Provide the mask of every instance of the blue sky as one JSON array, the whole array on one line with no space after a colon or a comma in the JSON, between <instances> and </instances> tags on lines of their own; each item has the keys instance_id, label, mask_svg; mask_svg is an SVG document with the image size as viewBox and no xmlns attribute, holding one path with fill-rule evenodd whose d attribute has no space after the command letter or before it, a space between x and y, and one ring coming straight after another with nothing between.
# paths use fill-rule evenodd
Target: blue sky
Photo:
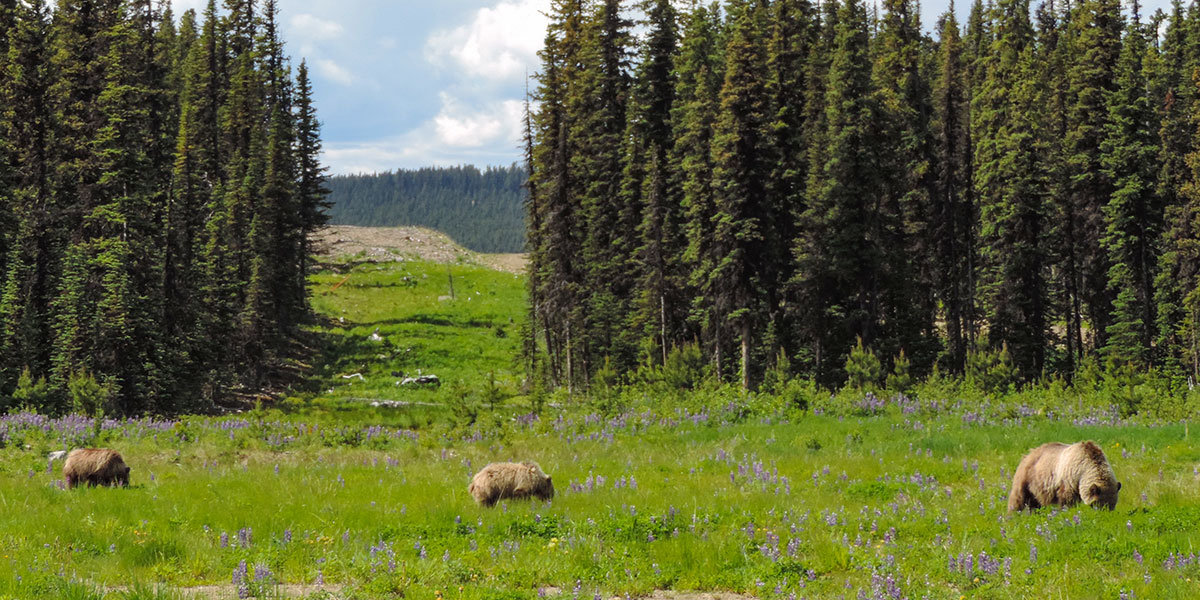
<instances>
[{"instance_id":1,"label":"blue sky","mask_svg":"<svg viewBox=\"0 0 1200 600\"><path fill-rule=\"evenodd\" d=\"M322 121L326 163L334 174L370 172L435 165L506 165L519 159L521 106L526 74L537 70L537 51L544 36L545 18L539 13L549 7L549 0L279 0L282 31L294 62L307 58L313 77L318 113ZM949 0L929 0L923 4L923 20L928 31ZM191 7L201 12L208 0L170 0L177 14ZM1147 0L1145 13L1168 4L1167 0ZM957 1L960 22L964 21L970 0Z\"/></svg>"}]
</instances>

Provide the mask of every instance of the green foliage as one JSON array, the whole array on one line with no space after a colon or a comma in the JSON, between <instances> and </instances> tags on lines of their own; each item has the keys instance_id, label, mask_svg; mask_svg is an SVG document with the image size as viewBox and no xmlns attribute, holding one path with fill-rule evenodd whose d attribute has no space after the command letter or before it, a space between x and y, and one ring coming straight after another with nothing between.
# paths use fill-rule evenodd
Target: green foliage
<instances>
[{"instance_id":1,"label":"green foliage","mask_svg":"<svg viewBox=\"0 0 1200 600\"><path fill-rule=\"evenodd\" d=\"M112 403L115 397L114 386L110 380L103 383L98 382L91 372L84 370L73 372L68 380L67 387L71 410L93 417L98 417L107 412L112 413Z\"/></svg>"},{"instance_id":2,"label":"green foliage","mask_svg":"<svg viewBox=\"0 0 1200 600\"><path fill-rule=\"evenodd\" d=\"M1000 349L988 349L985 342L981 342L977 348L967 354L965 375L967 383L975 386L988 393L1003 393L1013 391L1020 380L1020 375L1013 362L1006 343L1001 345Z\"/></svg>"},{"instance_id":3,"label":"green foliage","mask_svg":"<svg viewBox=\"0 0 1200 600\"><path fill-rule=\"evenodd\" d=\"M299 324L311 317L305 293L310 233L321 223L324 198L319 132L303 67L296 96L275 24L276 3L266 2L263 14L250 2L228 2L228 19L210 2L200 33L192 11L177 30L171 14L150 1L82 2L58 2L51 17L44 1L1 5L4 51L0 55L0 259L0 353L6 366L0 373L0 388L18 387L17 365L48 375L49 394L64 401L38 407L52 413L69 407L121 415L211 410L237 393L254 393L277 382L298 353Z\"/></svg>"},{"instance_id":4,"label":"green foliage","mask_svg":"<svg viewBox=\"0 0 1200 600\"><path fill-rule=\"evenodd\" d=\"M22 370L12 395L13 400L16 406L33 410L52 410L54 395L44 376L39 376L35 382L28 367Z\"/></svg>"},{"instance_id":5,"label":"green foliage","mask_svg":"<svg viewBox=\"0 0 1200 600\"><path fill-rule=\"evenodd\" d=\"M848 356L844 367L847 377L847 382L846 386L848 389L869 391L877 388L883 379L884 371L881 363L872 350L864 347L861 336Z\"/></svg>"},{"instance_id":6,"label":"green foliage","mask_svg":"<svg viewBox=\"0 0 1200 600\"><path fill-rule=\"evenodd\" d=\"M913 380L910 370L910 363L903 350L899 354L893 361L893 371L887 375L886 384L886 389L890 391L903 394L908 392L913 384Z\"/></svg>"},{"instance_id":7,"label":"green foliage","mask_svg":"<svg viewBox=\"0 0 1200 600\"><path fill-rule=\"evenodd\" d=\"M491 253L512 253L524 251L525 225L523 215L524 193L522 187L527 175L523 168L514 165L506 167L492 167L482 170L469 166L388 171L374 174L338 175L328 179L331 224L379 227L412 226L430 227L446 234L463 246L478 252Z\"/></svg>"}]
</instances>

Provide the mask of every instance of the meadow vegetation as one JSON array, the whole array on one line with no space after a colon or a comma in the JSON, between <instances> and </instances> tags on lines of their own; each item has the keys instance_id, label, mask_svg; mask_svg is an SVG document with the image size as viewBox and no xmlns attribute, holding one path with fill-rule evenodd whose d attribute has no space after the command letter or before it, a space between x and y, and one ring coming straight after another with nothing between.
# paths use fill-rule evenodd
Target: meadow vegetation
<instances>
[{"instance_id":1,"label":"meadow vegetation","mask_svg":"<svg viewBox=\"0 0 1200 600\"><path fill-rule=\"evenodd\" d=\"M586 396L543 392L522 382L517 363L523 282L511 275L454 265L456 299L448 300L446 265L409 263L340 265L312 278L314 304L326 320L313 332L326 342L313 379L276 404L224 417L119 420L14 412L0 419L0 598L143 599L192 598L638 598L659 590L732 592L754 598L1194 598L1200 590L1200 505L1195 498L1200 462L1188 421L1200 398L1185 388L1096 367L1070 387L1059 381L1018 389L1006 382L1003 356L979 356L971 378L915 381L879 371L862 351L858 384L833 393L773 371L757 393L708 381L697 352L681 349L662 367L644 367L628 380L599 379ZM1047 440L1100 443L1124 486L1115 512L1078 508L1008 515L1005 502L1012 472L1025 451ZM507 502L488 510L475 505L465 487L484 463L535 459L554 479L557 495L552 502ZM130 489L61 489L61 465L45 460L49 450L92 445L118 448L133 469ZM439 374L441 388L396 387L392 370Z\"/></svg>"}]
</instances>

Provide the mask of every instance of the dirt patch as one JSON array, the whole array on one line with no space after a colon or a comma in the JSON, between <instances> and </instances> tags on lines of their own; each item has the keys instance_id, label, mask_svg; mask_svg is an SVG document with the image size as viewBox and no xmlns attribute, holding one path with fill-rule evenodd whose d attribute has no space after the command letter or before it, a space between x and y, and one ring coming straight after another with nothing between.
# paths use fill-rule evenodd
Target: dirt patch
<instances>
[{"instance_id":1,"label":"dirt patch","mask_svg":"<svg viewBox=\"0 0 1200 600\"><path fill-rule=\"evenodd\" d=\"M724 592L713 593L701 592L685 592L663 591L656 591L648 597L651 600L753 600L754 597Z\"/></svg>"},{"instance_id":2,"label":"dirt patch","mask_svg":"<svg viewBox=\"0 0 1200 600\"><path fill-rule=\"evenodd\" d=\"M270 597L276 598L299 599L311 597L326 598L333 600L340 598L340 588L336 586L290 585L280 585L273 588ZM177 592L186 600L236 600L238 596L238 590L236 586L230 584L215 586L202 586L183 588L175 588L171 590Z\"/></svg>"},{"instance_id":3,"label":"dirt patch","mask_svg":"<svg viewBox=\"0 0 1200 600\"><path fill-rule=\"evenodd\" d=\"M503 272L524 273L526 261L524 254L480 254L464 248L443 233L430 229L415 227L363 227L338 225L327 227L313 234L312 240L319 255L338 260L355 259L371 262L383 262L407 259L413 259L444 263L478 264Z\"/></svg>"},{"instance_id":4,"label":"dirt patch","mask_svg":"<svg viewBox=\"0 0 1200 600\"><path fill-rule=\"evenodd\" d=\"M648 596L638 597L638 600L756 600L752 597L728 592L681 592L665 590L656 590ZM540 588L540 593L548 597L558 597L563 595L563 590L555 587ZM612 596L611 600L626 600L620 596Z\"/></svg>"}]
</instances>

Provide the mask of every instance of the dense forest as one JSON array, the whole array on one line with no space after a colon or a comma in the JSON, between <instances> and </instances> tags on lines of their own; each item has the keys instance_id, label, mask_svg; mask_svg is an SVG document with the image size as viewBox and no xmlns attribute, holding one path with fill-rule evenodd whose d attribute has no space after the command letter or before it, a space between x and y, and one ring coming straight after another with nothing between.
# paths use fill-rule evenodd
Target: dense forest
<instances>
[{"instance_id":1,"label":"dense forest","mask_svg":"<svg viewBox=\"0 0 1200 600\"><path fill-rule=\"evenodd\" d=\"M1071 376L1087 364L1155 371L1179 378L1200 375L1200 115L1197 98L1200 57L1200 9L1175 3L1169 14L1143 15L1136 1L1125 10L1117 0L975 1L964 27L950 10L939 19L935 37L922 34L915 0L883 0L874 11L864 1L740 0L681 8L668 0L555 0L526 126L531 264L528 360L550 385L575 386L695 354L722 375L752 387L768 368L838 386L865 350L846 360L858 345L914 374L963 372L974 360L1008 364L1018 381Z\"/></svg>"},{"instance_id":2,"label":"dense forest","mask_svg":"<svg viewBox=\"0 0 1200 600\"><path fill-rule=\"evenodd\" d=\"M439 230L471 250L489 253L517 253L525 250L524 193L523 186L527 177L523 168L514 165L509 167L490 167L483 171L471 166L444 168L427 168L370 174L331 177L328 181L331 224L380 227L423 226Z\"/></svg>"},{"instance_id":3,"label":"dense forest","mask_svg":"<svg viewBox=\"0 0 1200 600\"><path fill-rule=\"evenodd\" d=\"M0 0L0 409L9 403L49 412L73 410L114 415L210 410L235 393L251 393L272 382L293 356L298 324L307 316L308 233L324 222L324 170L318 161L321 146L310 81L303 62L294 74L278 34L276 1L224 0L221 12L212 0L201 17L189 10L177 23L166 4L143 0L57 0L52 11L45 0Z\"/></svg>"}]
</instances>

